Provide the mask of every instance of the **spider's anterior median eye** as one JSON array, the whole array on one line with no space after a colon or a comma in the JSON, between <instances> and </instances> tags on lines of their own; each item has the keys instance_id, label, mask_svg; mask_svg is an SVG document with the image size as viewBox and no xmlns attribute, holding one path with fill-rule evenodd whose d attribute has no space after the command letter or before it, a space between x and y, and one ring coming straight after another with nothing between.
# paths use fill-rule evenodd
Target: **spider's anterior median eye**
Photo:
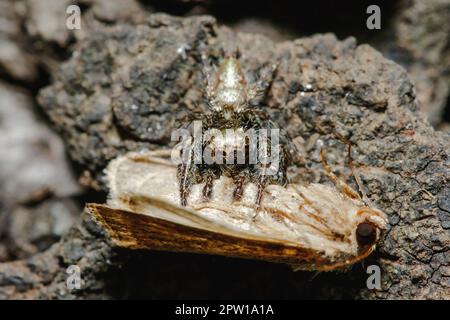
<instances>
[{"instance_id":1,"label":"spider's anterior median eye","mask_svg":"<svg viewBox=\"0 0 450 320\"><path fill-rule=\"evenodd\" d=\"M362 222L357 226L356 233L356 238L359 245L369 245L373 244L376 240L376 232L377 232L376 228L372 223L368 222Z\"/></svg>"}]
</instances>

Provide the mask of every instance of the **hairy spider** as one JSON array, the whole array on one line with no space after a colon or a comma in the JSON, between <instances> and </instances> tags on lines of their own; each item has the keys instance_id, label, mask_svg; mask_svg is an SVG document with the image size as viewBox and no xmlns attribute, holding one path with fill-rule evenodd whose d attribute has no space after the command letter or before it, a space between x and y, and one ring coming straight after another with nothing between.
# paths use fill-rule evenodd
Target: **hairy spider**
<instances>
[{"instance_id":1,"label":"hairy spider","mask_svg":"<svg viewBox=\"0 0 450 320\"><path fill-rule=\"evenodd\" d=\"M239 201L243 195L244 187L247 182L253 182L258 189L255 201L257 208L259 207L265 186L270 183L285 185L287 181L286 172L290 159L290 143L286 135L280 132L265 112L254 106L260 103L256 102L262 95L270 83L275 67L265 68L271 70L262 76L253 86L248 83L241 67L237 52L225 56L216 71L206 75L207 79L206 96L209 110L206 114L194 115L195 120L201 121L201 136L196 135L190 140L191 148L182 151L185 160L178 166L179 189L182 206L186 206L191 187L194 183L205 183L202 192L205 200L209 199L212 192L214 180L224 175L232 178L235 184L233 196L235 201Z\"/></svg>"}]
</instances>

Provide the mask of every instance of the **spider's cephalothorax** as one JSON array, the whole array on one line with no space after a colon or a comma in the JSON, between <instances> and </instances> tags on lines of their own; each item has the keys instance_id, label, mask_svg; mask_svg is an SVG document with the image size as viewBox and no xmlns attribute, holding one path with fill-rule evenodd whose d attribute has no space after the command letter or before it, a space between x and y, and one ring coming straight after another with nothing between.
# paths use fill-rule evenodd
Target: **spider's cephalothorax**
<instances>
[{"instance_id":1,"label":"spider's cephalothorax","mask_svg":"<svg viewBox=\"0 0 450 320\"><path fill-rule=\"evenodd\" d=\"M195 135L191 142L194 148L189 149L187 159L178 166L178 176L180 183L180 196L182 206L187 205L191 184L204 183L202 192L206 201L212 194L214 180L224 175L232 178L235 184L234 198L237 202L242 196L246 182L254 182L258 187L255 203L259 207L264 188L269 183L286 184L286 171L288 164L289 153L287 149L287 139L271 121L265 113L255 106L255 101L266 89L269 82L265 77L271 77L275 68L271 69L270 75L263 75L255 85L251 85L247 82L238 59L236 55L228 55L224 59L215 73L207 75L206 97L210 108L209 112L196 117L201 123L202 134L200 138ZM196 151L201 151L201 157L197 157Z\"/></svg>"}]
</instances>

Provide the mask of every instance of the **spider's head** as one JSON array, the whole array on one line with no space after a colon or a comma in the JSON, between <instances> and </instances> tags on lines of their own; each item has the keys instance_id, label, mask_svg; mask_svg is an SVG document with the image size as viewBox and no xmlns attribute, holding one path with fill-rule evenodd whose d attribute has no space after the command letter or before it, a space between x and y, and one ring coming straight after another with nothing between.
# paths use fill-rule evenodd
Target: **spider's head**
<instances>
[{"instance_id":1,"label":"spider's head","mask_svg":"<svg viewBox=\"0 0 450 320\"><path fill-rule=\"evenodd\" d=\"M240 112L244 110L247 103L247 83L238 58L234 55L229 55L222 62L212 82L208 84L208 94L213 111L218 112L223 112L225 116Z\"/></svg>"}]
</instances>

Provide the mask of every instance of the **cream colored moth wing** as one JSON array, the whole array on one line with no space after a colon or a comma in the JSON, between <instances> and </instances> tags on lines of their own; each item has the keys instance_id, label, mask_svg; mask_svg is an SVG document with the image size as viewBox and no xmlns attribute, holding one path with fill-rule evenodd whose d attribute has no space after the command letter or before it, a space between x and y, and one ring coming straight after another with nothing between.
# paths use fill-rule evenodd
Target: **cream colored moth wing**
<instances>
[{"instance_id":1,"label":"cream colored moth wing","mask_svg":"<svg viewBox=\"0 0 450 320\"><path fill-rule=\"evenodd\" d=\"M177 183L174 174L174 165L168 160L161 157L164 153L159 152L144 154L133 153L115 160L108 167L107 174L110 190L110 206L94 204L89 204L88 209L97 219L109 233L112 239L117 245L133 249L147 249L212 254L287 263L297 265L301 264L314 265L323 263L322 259L318 259L314 251L300 247L297 244L270 238L266 235L261 236L245 230L235 230L226 225L199 215L191 209L182 207L170 201L179 201L178 197L173 195L173 190L178 190ZM146 190L151 194L155 194L154 189L158 189L159 198L141 194ZM152 187L146 189L146 185L150 182Z\"/></svg>"},{"instance_id":2,"label":"cream colored moth wing","mask_svg":"<svg viewBox=\"0 0 450 320\"><path fill-rule=\"evenodd\" d=\"M181 207L176 174L176 168L168 158L168 151L159 151L146 153L131 153L116 159L108 166L107 175L111 190L108 206L90 205L89 208L108 231L117 244L128 247L216 254L230 256L283 262L298 266L302 269L315 270L330 270L347 266L364 258L373 250L373 246L363 247L359 246L354 235L357 225L365 218L358 213L366 207L358 200L348 199L334 188L318 184L307 186L291 185L286 188L275 185L266 188L260 211L255 212L256 185L250 184L246 185L242 199L238 202L233 201L232 193L234 186L230 178L222 177L214 182L212 198L208 201L203 200L201 192L202 185L194 185L188 200L188 207Z\"/></svg>"},{"instance_id":3,"label":"cream colored moth wing","mask_svg":"<svg viewBox=\"0 0 450 320\"><path fill-rule=\"evenodd\" d=\"M117 209L105 205L93 204L88 204L88 210L107 231L114 243L119 246L131 249L145 249L165 251L221 255L231 257L262 260L274 262L281 262L297 266L306 266L321 265L326 262L319 258L314 251L283 242L236 234L232 232L219 232L185 225L147 215L125 210ZM178 208L171 208L171 204L157 203L161 200L155 201L154 205L161 205L168 209L180 210Z\"/></svg>"}]
</instances>

